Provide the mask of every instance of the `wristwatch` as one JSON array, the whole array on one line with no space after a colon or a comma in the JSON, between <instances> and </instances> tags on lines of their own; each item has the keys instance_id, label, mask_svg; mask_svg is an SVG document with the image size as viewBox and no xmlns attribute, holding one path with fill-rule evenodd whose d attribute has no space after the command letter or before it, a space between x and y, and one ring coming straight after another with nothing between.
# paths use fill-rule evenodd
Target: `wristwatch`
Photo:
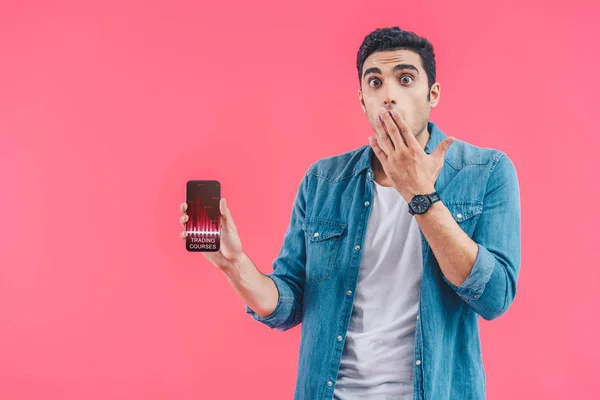
<instances>
[{"instance_id":1,"label":"wristwatch","mask_svg":"<svg viewBox=\"0 0 600 400\"><path fill-rule=\"evenodd\" d=\"M424 214L435 202L440 201L438 194L434 191L433 193L421 195L422 194L415 195L412 199L408 204L409 212L411 215L418 214Z\"/></svg>"}]
</instances>

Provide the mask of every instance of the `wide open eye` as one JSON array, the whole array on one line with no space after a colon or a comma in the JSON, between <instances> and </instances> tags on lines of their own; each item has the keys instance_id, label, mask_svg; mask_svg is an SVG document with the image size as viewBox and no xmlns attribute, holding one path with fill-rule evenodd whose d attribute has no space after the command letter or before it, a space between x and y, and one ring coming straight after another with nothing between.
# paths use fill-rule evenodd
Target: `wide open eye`
<instances>
[{"instance_id":1,"label":"wide open eye","mask_svg":"<svg viewBox=\"0 0 600 400\"><path fill-rule=\"evenodd\" d=\"M370 80L369 78L368 84L369 82L369 86L374 87L373 84L373 82L378 82L377 87L380 83L381 85L381 82L379 78L371 78Z\"/></svg>"},{"instance_id":2,"label":"wide open eye","mask_svg":"<svg viewBox=\"0 0 600 400\"><path fill-rule=\"evenodd\" d=\"M404 74L406 75L401 76L401 78L400 79L403 84L409 84L413 82L413 77L410 75Z\"/></svg>"}]
</instances>

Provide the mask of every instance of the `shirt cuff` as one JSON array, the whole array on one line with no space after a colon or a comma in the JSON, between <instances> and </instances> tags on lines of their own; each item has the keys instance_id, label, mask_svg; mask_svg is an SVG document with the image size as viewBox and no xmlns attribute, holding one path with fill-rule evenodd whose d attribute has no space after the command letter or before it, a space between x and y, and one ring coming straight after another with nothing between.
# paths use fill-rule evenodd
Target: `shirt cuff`
<instances>
[{"instance_id":1,"label":"shirt cuff","mask_svg":"<svg viewBox=\"0 0 600 400\"><path fill-rule=\"evenodd\" d=\"M292 314L294 307L294 296L292 291L286 283L279 277L273 274L264 274L273 280L277 288L279 296L278 297L278 302L273 312L269 315L265 317L260 316L249 307L245 305L246 312L252 316L254 320L261 322L272 328L276 328L286 322Z\"/></svg>"},{"instance_id":2,"label":"shirt cuff","mask_svg":"<svg viewBox=\"0 0 600 400\"><path fill-rule=\"evenodd\" d=\"M478 253L472 269L466 280L459 286L453 284L443 275L443 279L462 297L466 300L478 300L482 295L495 267L496 259L486 248L479 244L478 244Z\"/></svg>"}]
</instances>

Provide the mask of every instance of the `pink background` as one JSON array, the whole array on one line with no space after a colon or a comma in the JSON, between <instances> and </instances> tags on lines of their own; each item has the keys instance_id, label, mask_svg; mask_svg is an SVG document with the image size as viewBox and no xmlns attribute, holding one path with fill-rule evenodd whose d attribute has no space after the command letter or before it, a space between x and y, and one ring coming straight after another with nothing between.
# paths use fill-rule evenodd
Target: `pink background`
<instances>
[{"instance_id":1,"label":"pink background","mask_svg":"<svg viewBox=\"0 0 600 400\"><path fill-rule=\"evenodd\" d=\"M600 220L598 149L600 140L597 127L599 8L593 1L505 1L492 3L476 1L370 2L362 1L222 2L80 2L2 1L0 8L0 399L289 399L293 396L300 328L282 334L252 320L223 276L199 254L187 253L179 236L179 204L185 200L185 182L190 179L219 179L248 254L267 273L283 239L297 185L310 162L367 144L370 128L357 100L356 51L364 36L376 27L396 25L428 37L435 46L442 97L431 118L446 133L480 146L498 148L508 153L517 166L522 191L523 253L519 290L513 308L499 320L481 323L489 399L585 399L600 391L598 224Z\"/></svg>"}]
</instances>

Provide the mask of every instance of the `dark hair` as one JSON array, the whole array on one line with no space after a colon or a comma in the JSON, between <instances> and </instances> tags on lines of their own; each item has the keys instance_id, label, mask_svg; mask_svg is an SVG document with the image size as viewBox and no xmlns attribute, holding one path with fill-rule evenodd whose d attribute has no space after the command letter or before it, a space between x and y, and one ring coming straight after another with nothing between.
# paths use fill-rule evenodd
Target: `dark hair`
<instances>
[{"instance_id":1,"label":"dark hair","mask_svg":"<svg viewBox=\"0 0 600 400\"><path fill-rule=\"evenodd\" d=\"M427 39L419 36L413 32L403 30L396 26L389 28L379 28L368 34L364 39L358 51L357 58L357 64L359 83L362 82L362 70L365 60L372 54L379 51L410 50L416 53L420 56L423 66L428 78L428 86L430 90L436 79L436 71L435 58L433 46Z\"/></svg>"}]
</instances>

